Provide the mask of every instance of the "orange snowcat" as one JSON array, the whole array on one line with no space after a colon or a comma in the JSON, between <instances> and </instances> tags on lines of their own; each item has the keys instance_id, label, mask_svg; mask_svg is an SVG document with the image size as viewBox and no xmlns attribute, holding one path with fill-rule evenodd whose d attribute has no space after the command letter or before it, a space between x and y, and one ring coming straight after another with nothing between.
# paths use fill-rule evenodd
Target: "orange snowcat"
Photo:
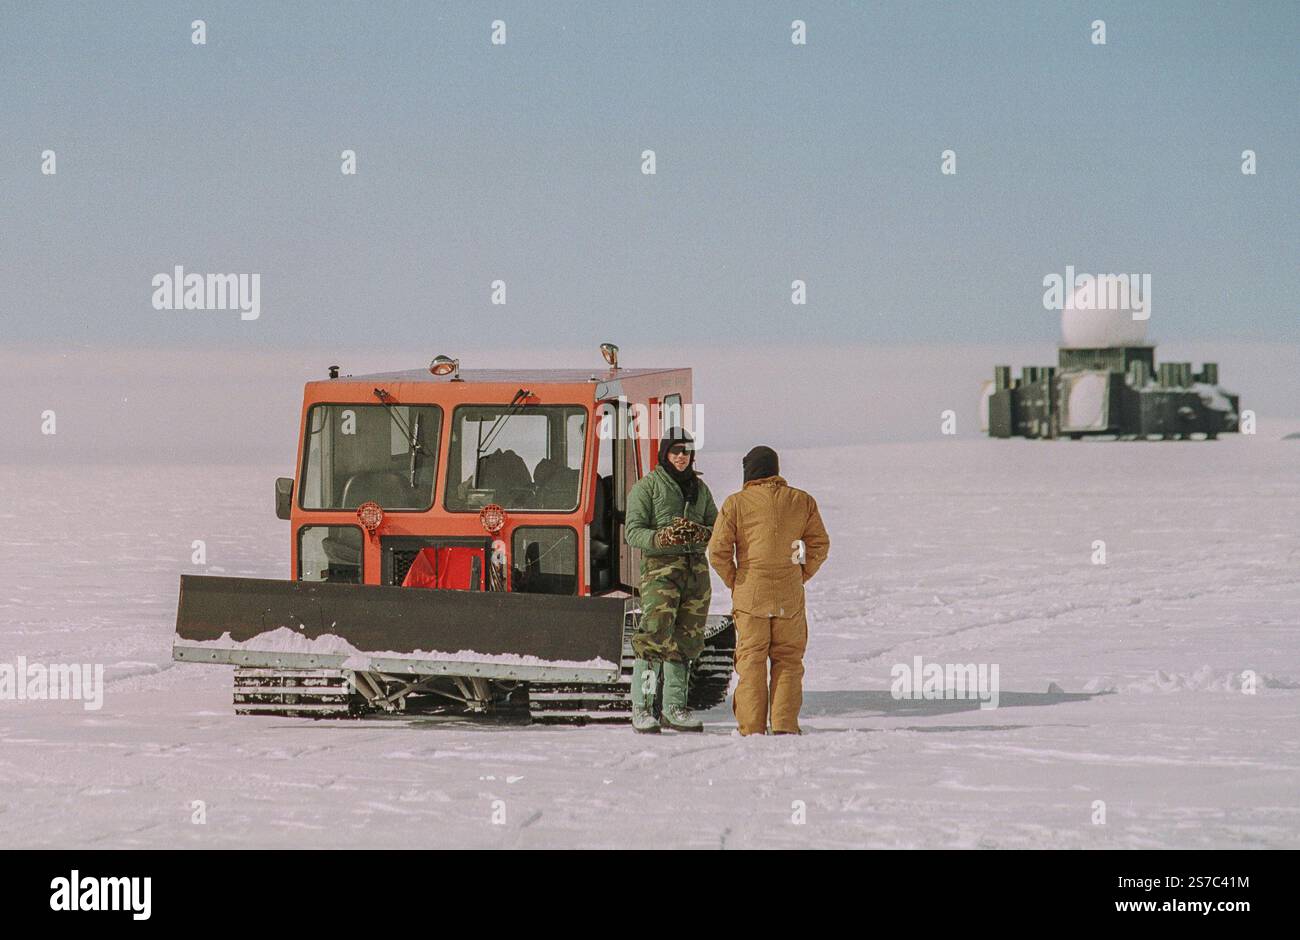
<instances>
[{"instance_id":1,"label":"orange snowcat","mask_svg":"<svg viewBox=\"0 0 1300 940\"><path fill-rule=\"evenodd\" d=\"M689 415L692 379L690 369L620 369L617 347L603 344L604 370L460 371L458 361L441 355L425 370L341 377L333 366L327 379L305 385L296 476L275 481L276 512L291 526L291 581L181 575L174 660L235 666L234 701L236 713L328 717L420 711L512 712L545 722L629 721L632 630L637 624L639 552L623 543L626 496L637 479L654 469L660 435ZM706 650L693 665L689 705L705 710L724 702L732 672L735 633L729 616L709 616Z\"/></svg>"}]
</instances>

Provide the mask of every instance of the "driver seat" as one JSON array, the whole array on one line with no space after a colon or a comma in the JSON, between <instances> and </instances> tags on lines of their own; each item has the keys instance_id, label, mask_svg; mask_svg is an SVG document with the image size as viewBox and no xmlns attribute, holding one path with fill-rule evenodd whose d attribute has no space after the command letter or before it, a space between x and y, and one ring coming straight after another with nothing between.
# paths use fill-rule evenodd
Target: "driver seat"
<instances>
[{"instance_id":1,"label":"driver seat","mask_svg":"<svg viewBox=\"0 0 1300 940\"><path fill-rule=\"evenodd\" d=\"M491 454L485 456L481 459L476 489L489 489L499 493L531 487L533 480L524 460L515 451L498 449Z\"/></svg>"},{"instance_id":2,"label":"driver seat","mask_svg":"<svg viewBox=\"0 0 1300 940\"><path fill-rule=\"evenodd\" d=\"M411 488L406 479L401 474L390 471L367 471L352 475L344 485L341 502L342 508L354 508L367 501L373 501L386 509L412 508L416 491Z\"/></svg>"}]
</instances>

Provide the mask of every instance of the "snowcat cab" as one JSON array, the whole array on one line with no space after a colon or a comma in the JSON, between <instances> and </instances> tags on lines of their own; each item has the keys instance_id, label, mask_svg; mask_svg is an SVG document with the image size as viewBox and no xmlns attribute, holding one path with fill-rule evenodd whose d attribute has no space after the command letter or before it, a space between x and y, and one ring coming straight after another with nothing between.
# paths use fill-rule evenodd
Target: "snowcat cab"
<instances>
[{"instance_id":1,"label":"snowcat cab","mask_svg":"<svg viewBox=\"0 0 1300 940\"><path fill-rule=\"evenodd\" d=\"M236 713L331 716L402 710L527 710L535 721L629 720L630 634L640 614L635 599L640 559L622 540L627 491L653 467L662 431L682 424L692 394L690 369L627 369L618 367L617 347L605 344L606 370L460 370L458 361L440 355L428 369L343 377L331 366L328 379L305 385L296 476L275 481L276 512L291 524L290 581L181 575L174 659L236 666L234 698ZM710 616L706 650L692 670L691 707L710 708L724 701L731 674L735 635L729 617Z\"/></svg>"}]
</instances>

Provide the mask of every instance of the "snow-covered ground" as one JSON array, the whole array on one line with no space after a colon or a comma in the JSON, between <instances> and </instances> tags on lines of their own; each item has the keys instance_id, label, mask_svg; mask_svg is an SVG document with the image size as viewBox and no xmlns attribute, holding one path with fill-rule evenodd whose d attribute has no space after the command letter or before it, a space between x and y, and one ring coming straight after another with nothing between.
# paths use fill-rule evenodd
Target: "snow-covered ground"
<instances>
[{"instance_id":1,"label":"snow-covered ground","mask_svg":"<svg viewBox=\"0 0 1300 940\"><path fill-rule=\"evenodd\" d=\"M833 541L831 560L811 586L804 737L738 738L727 706L710 713L704 736L634 736L629 729L531 727L508 723L393 719L356 722L237 718L230 713L231 670L169 660L179 572L288 577L288 526L273 517L271 480L286 467L0 466L0 663L103 663L107 685L102 709L88 712L77 702L0 701L0 846L749 847L1300 847L1300 444L1273 425L1259 435L1206 443L1134 444L966 440L791 451L783 455L787 478L817 495ZM918 655L928 662L998 665L1001 707L982 711L974 703L898 701L889 695L891 668ZM719 498L739 482L736 455L709 453L701 461ZM194 540L206 542L207 567L191 563ZM1106 565L1092 564L1095 540L1105 541ZM1111 692L1098 696L1047 695L1053 681L1068 693ZM1253 695L1242 689L1247 670L1258 678ZM191 821L201 800L207 822Z\"/></svg>"}]
</instances>

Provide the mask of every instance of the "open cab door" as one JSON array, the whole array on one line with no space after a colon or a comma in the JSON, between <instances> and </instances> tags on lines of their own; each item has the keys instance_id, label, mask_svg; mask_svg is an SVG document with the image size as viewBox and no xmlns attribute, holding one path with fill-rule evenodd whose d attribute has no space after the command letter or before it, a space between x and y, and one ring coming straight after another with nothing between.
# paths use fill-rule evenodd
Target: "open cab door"
<instances>
[{"instance_id":1,"label":"open cab door","mask_svg":"<svg viewBox=\"0 0 1300 940\"><path fill-rule=\"evenodd\" d=\"M614 516L616 523L618 562L618 588L634 595L638 593L640 580L641 551L628 545L625 536L628 494L641 476L641 464L640 443L635 426L635 419L626 401L607 403L616 410L616 433L613 456L613 475Z\"/></svg>"}]
</instances>

